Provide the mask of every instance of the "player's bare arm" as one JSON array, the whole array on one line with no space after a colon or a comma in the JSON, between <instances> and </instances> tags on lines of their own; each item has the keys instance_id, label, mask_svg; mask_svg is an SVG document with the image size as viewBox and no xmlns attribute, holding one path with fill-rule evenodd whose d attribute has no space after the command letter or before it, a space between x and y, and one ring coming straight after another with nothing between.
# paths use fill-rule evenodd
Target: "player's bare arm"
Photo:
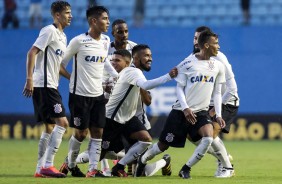
<instances>
[{"instance_id":1,"label":"player's bare arm","mask_svg":"<svg viewBox=\"0 0 282 184\"><path fill-rule=\"evenodd\" d=\"M140 88L140 92L142 101L144 103L148 106L151 104L151 100L152 98L149 91L143 90L145 89Z\"/></svg>"},{"instance_id":2,"label":"player's bare arm","mask_svg":"<svg viewBox=\"0 0 282 184\"><path fill-rule=\"evenodd\" d=\"M60 67L60 75L61 75L67 79L70 80L70 76L71 76L69 72L68 72L63 64L61 64Z\"/></svg>"},{"instance_id":3,"label":"player's bare arm","mask_svg":"<svg viewBox=\"0 0 282 184\"><path fill-rule=\"evenodd\" d=\"M22 92L24 96L26 96L28 98L32 96L33 94L33 71L35 63L35 59L36 55L40 50L40 49L34 46L32 46L32 47L29 51L27 56L26 71L26 81L23 92Z\"/></svg>"}]
</instances>

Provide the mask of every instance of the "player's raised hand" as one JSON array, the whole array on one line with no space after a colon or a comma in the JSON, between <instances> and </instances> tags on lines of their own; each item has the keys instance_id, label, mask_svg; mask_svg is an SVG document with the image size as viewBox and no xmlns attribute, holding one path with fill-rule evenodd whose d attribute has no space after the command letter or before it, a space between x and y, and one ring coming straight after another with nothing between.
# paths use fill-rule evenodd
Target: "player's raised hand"
<instances>
[{"instance_id":1,"label":"player's raised hand","mask_svg":"<svg viewBox=\"0 0 282 184\"><path fill-rule=\"evenodd\" d=\"M175 78L178 74L178 71L176 67L174 67L169 73L169 74L171 78Z\"/></svg>"},{"instance_id":2,"label":"player's raised hand","mask_svg":"<svg viewBox=\"0 0 282 184\"><path fill-rule=\"evenodd\" d=\"M187 108L183 110L183 112L187 121L193 125L195 124L197 120L196 121L196 117L197 117L194 113L190 108Z\"/></svg>"},{"instance_id":3,"label":"player's raised hand","mask_svg":"<svg viewBox=\"0 0 282 184\"><path fill-rule=\"evenodd\" d=\"M23 92L22 92L24 96L26 96L28 98L32 96L33 94L33 80L31 79L27 79L25 84Z\"/></svg>"}]
</instances>

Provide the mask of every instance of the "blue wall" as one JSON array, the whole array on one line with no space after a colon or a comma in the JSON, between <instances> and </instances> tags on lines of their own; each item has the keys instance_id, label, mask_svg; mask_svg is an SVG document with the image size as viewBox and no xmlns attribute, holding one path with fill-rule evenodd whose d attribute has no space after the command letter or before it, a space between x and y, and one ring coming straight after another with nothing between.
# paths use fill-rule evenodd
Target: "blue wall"
<instances>
[{"instance_id":1,"label":"blue wall","mask_svg":"<svg viewBox=\"0 0 282 184\"><path fill-rule=\"evenodd\" d=\"M225 28L213 28L220 36L219 40L222 52L226 54L233 67L239 90L239 94L241 101L240 113L282 113L282 71L281 55L282 31L282 27L229 27ZM0 113L33 113L33 108L31 100L25 98L21 95L25 81L25 74L26 54L38 35L39 30L27 30L0 30L0 61L1 65L0 70ZM176 65L191 52L194 32L194 28L146 28L140 29L130 28L130 39L136 42L149 44L153 53L153 67L150 73L145 73L148 79L164 74L171 68ZM68 92L68 81L62 79L60 86L60 90L62 94L65 105L67 106ZM67 28L66 31L69 40L76 35L86 31L88 29L73 29ZM176 82L169 82L167 86L173 86Z\"/></svg>"}]
</instances>

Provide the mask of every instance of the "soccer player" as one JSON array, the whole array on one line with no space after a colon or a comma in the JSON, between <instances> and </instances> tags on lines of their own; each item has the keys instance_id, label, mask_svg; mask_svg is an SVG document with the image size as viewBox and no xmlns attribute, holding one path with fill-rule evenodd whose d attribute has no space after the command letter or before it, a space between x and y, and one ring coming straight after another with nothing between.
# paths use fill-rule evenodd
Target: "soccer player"
<instances>
[{"instance_id":1,"label":"soccer player","mask_svg":"<svg viewBox=\"0 0 282 184\"><path fill-rule=\"evenodd\" d=\"M229 133L230 127L234 119L237 114L239 106L239 100L237 86L232 68L227 58L223 53L219 51L217 55L213 57L217 60L222 63L225 69L225 74L226 82L222 86L222 117L226 123L226 125L223 129L215 122L213 123L214 129L214 140L208 152L218 158L218 168L215 174L215 177L222 178L230 177L233 175L234 171L225 147L222 141L218 136L220 132ZM205 26L201 26L196 29L194 36L194 48L193 52L194 54L199 52L198 38L201 32L207 30L211 29ZM210 115L214 117L214 104L212 98L210 106L211 106ZM197 144L199 140L193 143Z\"/></svg>"},{"instance_id":2,"label":"soccer player","mask_svg":"<svg viewBox=\"0 0 282 184\"><path fill-rule=\"evenodd\" d=\"M128 40L129 34L127 22L121 19L117 19L113 21L112 26L112 35L115 39L111 42L109 50L108 55L109 60L111 60L114 52L117 50L125 49L129 51L131 54L132 49L136 44L135 42ZM106 99L109 99L109 96L111 92L113 86L115 82L109 75L105 70L104 73L104 83L106 87L105 90L104 94ZM109 165L107 159L103 159L102 161L101 159L101 165L102 169L101 170L105 173L110 173L110 170ZM130 170L131 166L129 165L128 169Z\"/></svg>"},{"instance_id":3,"label":"soccer player","mask_svg":"<svg viewBox=\"0 0 282 184\"><path fill-rule=\"evenodd\" d=\"M67 43L66 35L63 33L64 28L70 25L72 17L71 12L71 7L69 3L64 1L54 1L51 6L51 13L53 17L53 24L47 26L41 29L39 36L27 54L27 66L26 64L27 76L23 92L23 95L27 97L32 97L35 111L35 116L38 122L43 122L45 126L45 130L41 135L38 147L38 158L36 170L34 177L65 177L65 174L59 172L53 165L55 155L57 152L61 143L63 134L64 134L68 125L68 121L65 114L65 109L60 95L57 89L58 87L60 65L66 49Z\"/></svg>"},{"instance_id":4,"label":"soccer player","mask_svg":"<svg viewBox=\"0 0 282 184\"><path fill-rule=\"evenodd\" d=\"M135 115L136 113L138 98L140 94L140 88L147 90L158 86L170 80L177 75L177 69L173 68L168 74L152 80L147 81L142 71L150 71L152 62L152 56L151 51L148 45L139 44L141 45L135 45L132 51L133 60L133 64L131 67L127 67L120 72L119 77L107 104L106 105L106 118L107 122L104 130L102 148L106 151L112 151L119 152L122 145L119 146L114 143L121 140L121 135L128 139L136 141L130 148L123 158L112 168L112 175L120 177L127 177L127 174L124 170L125 165L131 162L139 156L151 143L152 139L145 127Z\"/></svg>"},{"instance_id":5,"label":"soccer player","mask_svg":"<svg viewBox=\"0 0 282 184\"><path fill-rule=\"evenodd\" d=\"M100 158L103 129L105 125L105 100L103 92L102 82L103 72L104 68L112 76L117 78L118 74L107 59L107 56L110 43L110 38L102 33L107 32L109 25L109 12L104 6L94 6L87 9L86 14L89 26L88 32L79 35L72 39L69 44L64 58L62 62L62 73L65 77L70 78L65 68L72 57L73 57L73 67L70 79L70 85L69 105L71 116L70 127L74 128L74 133L69 141L68 164L67 168L74 177L83 177L85 176L80 170L75 162L80 150L81 143L86 137L89 129L90 134L89 153L89 168L86 177L104 177L101 171L97 169Z\"/></svg>"},{"instance_id":6,"label":"soccer player","mask_svg":"<svg viewBox=\"0 0 282 184\"><path fill-rule=\"evenodd\" d=\"M218 39L217 35L209 31L206 31L201 33L198 41L200 52L185 59L177 66L179 73L176 78L177 84L176 90L178 99L172 108L158 142L146 151L143 156L139 156L136 174L137 177L142 175L143 170L148 160L151 160L154 156L163 152L169 148L169 146L178 147L184 147L187 133L191 138L193 140L201 136L201 141L188 161L182 168L179 173L179 176L185 179L189 179L191 167L195 165L205 154L213 141L213 129L212 122L208 114L209 103L213 92L214 94L214 102L217 122L221 127L225 127L225 123L221 116L221 87L225 80L224 69L221 63L210 57L217 55L219 48Z\"/></svg>"}]
</instances>

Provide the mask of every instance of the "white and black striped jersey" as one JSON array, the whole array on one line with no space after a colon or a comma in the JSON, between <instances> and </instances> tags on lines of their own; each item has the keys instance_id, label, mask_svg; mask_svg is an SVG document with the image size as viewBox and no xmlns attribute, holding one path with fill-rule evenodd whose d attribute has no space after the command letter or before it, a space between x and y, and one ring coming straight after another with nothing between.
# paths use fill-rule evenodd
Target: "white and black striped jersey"
<instances>
[{"instance_id":1,"label":"white and black striped jersey","mask_svg":"<svg viewBox=\"0 0 282 184\"><path fill-rule=\"evenodd\" d=\"M71 40L67 48L63 61L62 62L65 67L73 56L73 64L70 82L69 89L70 93L88 97L95 97L99 96L103 94L102 81L104 67L107 71L113 75L118 75L110 63L107 59L107 56L110 43L110 38L103 33L98 41L92 38L88 33L84 33L77 36Z\"/></svg>"},{"instance_id":2,"label":"white and black striped jersey","mask_svg":"<svg viewBox=\"0 0 282 184\"><path fill-rule=\"evenodd\" d=\"M177 83L184 87L184 91L187 104L193 112L198 112L204 110L208 110L211 98L215 83L225 83L225 77L224 68L222 64L214 59L215 58L210 58L210 60L199 60L193 55L184 59L177 67L178 71L178 75L175 79ZM175 101L177 102L173 105L173 109L179 110L183 110L179 101Z\"/></svg>"},{"instance_id":3,"label":"white and black striped jersey","mask_svg":"<svg viewBox=\"0 0 282 184\"><path fill-rule=\"evenodd\" d=\"M57 89L59 81L59 74L60 66L62 59L63 59L67 44L67 39L65 33L61 31L57 28L55 24L51 24L41 29L39 36L33 45L41 50L36 56L35 66L33 76L33 83L34 87L44 87L53 88Z\"/></svg>"},{"instance_id":4,"label":"white and black striped jersey","mask_svg":"<svg viewBox=\"0 0 282 184\"><path fill-rule=\"evenodd\" d=\"M115 85L111 94L108 102L106 105L106 117L114 120L122 124L129 120L134 116L135 116L137 108L138 100L140 97L140 87L137 86L136 82L141 78L145 79L145 77L140 69L133 67L126 67L120 72L119 77Z\"/></svg>"}]
</instances>

